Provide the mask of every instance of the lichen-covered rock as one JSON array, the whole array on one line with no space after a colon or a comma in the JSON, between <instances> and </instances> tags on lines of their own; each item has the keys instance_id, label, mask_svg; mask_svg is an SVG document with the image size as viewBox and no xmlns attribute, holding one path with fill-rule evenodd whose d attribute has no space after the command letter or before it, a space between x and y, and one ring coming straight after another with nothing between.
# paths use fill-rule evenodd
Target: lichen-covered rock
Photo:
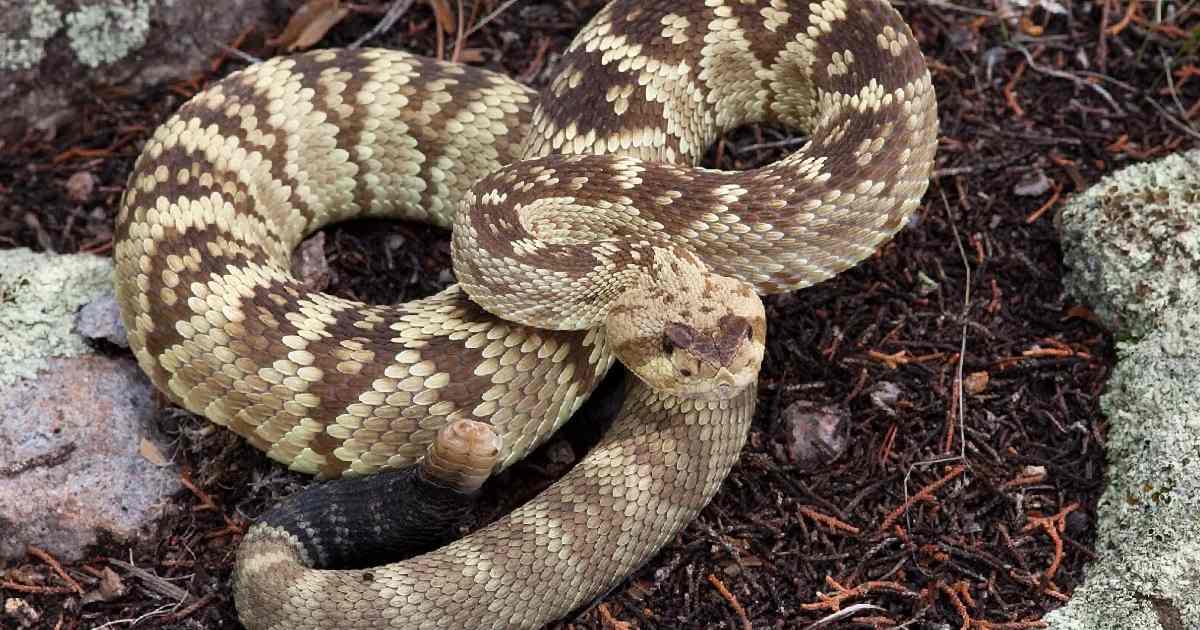
<instances>
[{"instance_id":1,"label":"lichen-covered rock","mask_svg":"<svg viewBox=\"0 0 1200 630\"><path fill-rule=\"evenodd\" d=\"M1072 268L1066 283L1072 292L1120 334L1117 365L1100 403L1107 420L1108 485L1098 507L1098 559L1089 567L1086 580L1065 606L1045 616L1051 630L1144 630L1200 628L1200 341L1195 332L1200 329L1200 150L1120 171L1078 197L1062 214L1061 223L1066 261Z\"/></svg>"},{"instance_id":2,"label":"lichen-covered rock","mask_svg":"<svg viewBox=\"0 0 1200 630\"><path fill-rule=\"evenodd\" d=\"M220 45L232 42L244 28L261 23L271 0L228 0L221 2L189 2L178 0L0 0L0 138L20 136L28 126L47 127L72 111L73 100L89 92L79 87L118 87L131 92L164 80L187 78L199 70L220 52Z\"/></svg>"},{"instance_id":3,"label":"lichen-covered rock","mask_svg":"<svg viewBox=\"0 0 1200 630\"><path fill-rule=\"evenodd\" d=\"M1076 590L1068 605L1046 616L1053 630L1129 630L1143 628L1200 628L1200 356L1192 330L1172 327L1152 333L1137 343L1121 344L1119 361L1100 403L1108 421L1107 446L1109 484L1099 504L1098 559L1089 569L1085 584ZM1174 620L1176 625L1160 624L1160 619Z\"/></svg>"},{"instance_id":4,"label":"lichen-covered rock","mask_svg":"<svg viewBox=\"0 0 1200 630\"><path fill-rule=\"evenodd\" d=\"M1123 338L1140 337L1159 325L1162 314L1200 297L1200 149L1188 153L1173 155L1156 162L1129 166L1068 201L1059 217L1065 264L1071 269L1064 281L1070 293L1087 301L1104 324Z\"/></svg>"},{"instance_id":5,"label":"lichen-covered rock","mask_svg":"<svg viewBox=\"0 0 1200 630\"><path fill-rule=\"evenodd\" d=\"M145 43L150 27L150 10L153 0L134 0L130 2L111 3L82 6L77 10L66 15L65 20L68 42L78 61L85 66L95 68L118 61Z\"/></svg>"},{"instance_id":6,"label":"lichen-covered rock","mask_svg":"<svg viewBox=\"0 0 1200 630\"><path fill-rule=\"evenodd\" d=\"M178 490L178 473L162 465L161 449L148 445L155 409L152 385L132 359L95 356L75 329L77 313L82 305L102 303L112 290L112 264L109 258L86 255L49 255L20 249L0 251L0 512L0 560L23 556L26 544L34 544L64 559L77 559L96 538L97 529L106 529L122 539L132 537L154 514L164 495ZM91 328L103 329L93 320Z\"/></svg>"},{"instance_id":7,"label":"lichen-covered rock","mask_svg":"<svg viewBox=\"0 0 1200 630\"><path fill-rule=\"evenodd\" d=\"M0 27L0 70L25 70L33 67L44 58L46 42L58 31L62 24L62 14L53 4L46 2L27 2L25 12L17 11L14 0L2 0L0 4L0 9L9 19L6 27Z\"/></svg>"},{"instance_id":8,"label":"lichen-covered rock","mask_svg":"<svg viewBox=\"0 0 1200 630\"><path fill-rule=\"evenodd\" d=\"M83 339L74 333L76 314L80 307L96 298L112 291L112 263L110 259L89 255L61 256L35 253L27 249L0 250L0 349L0 386L10 384L19 378L32 376L45 365L48 358L76 356L89 352L89 348Z\"/></svg>"}]
</instances>

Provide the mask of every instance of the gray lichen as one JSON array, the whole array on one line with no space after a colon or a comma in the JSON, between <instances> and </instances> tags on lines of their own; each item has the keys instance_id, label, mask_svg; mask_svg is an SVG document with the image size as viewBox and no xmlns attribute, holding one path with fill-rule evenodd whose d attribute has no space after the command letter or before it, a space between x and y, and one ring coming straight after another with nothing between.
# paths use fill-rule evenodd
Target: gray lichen
<instances>
[{"instance_id":1,"label":"gray lichen","mask_svg":"<svg viewBox=\"0 0 1200 630\"><path fill-rule=\"evenodd\" d=\"M44 44L62 27L62 14L56 7L45 0L36 0L32 2L7 3L0 0L0 11L5 17L6 26L0 26L0 71L26 70L33 67L41 61L45 53ZM23 12L27 19L20 19Z\"/></svg>"},{"instance_id":2,"label":"gray lichen","mask_svg":"<svg viewBox=\"0 0 1200 630\"><path fill-rule=\"evenodd\" d=\"M1085 584L1075 592L1069 604L1045 617L1054 630L1090 630L1158 628L1161 615L1178 619L1184 628L1200 628L1200 395L1200 366L1191 329L1168 326L1135 343L1121 344L1119 361L1100 404L1108 420L1107 449L1109 483L1098 507L1100 519L1096 548L1103 557L1090 567Z\"/></svg>"},{"instance_id":3,"label":"gray lichen","mask_svg":"<svg viewBox=\"0 0 1200 630\"><path fill-rule=\"evenodd\" d=\"M131 4L127 2L111 2L83 7L66 17L68 42L81 64L94 67L118 61L145 43L150 24L150 12L153 4L152 0L136 0Z\"/></svg>"},{"instance_id":4,"label":"gray lichen","mask_svg":"<svg viewBox=\"0 0 1200 630\"><path fill-rule=\"evenodd\" d=\"M1070 269L1064 283L1071 294L1085 297L1103 323L1123 337L1140 337L1156 327L1163 314L1200 294L1200 176L1200 150L1172 156L1151 164L1136 164L1111 175L1067 203L1060 217L1065 262Z\"/></svg>"},{"instance_id":5,"label":"gray lichen","mask_svg":"<svg viewBox=\"0 0 1200 630\"><path fill-rule=\"evenodd\" d=\"M55 255L34 253L27 249L0 250L0 349L0 386L35 375L49 357L76 356L90 351L82 338L73 331L76 311L85 303L111 289L112 264L110 259L87 255Z\"/></svg>"},{"instance_id":6,"label":"gray lichen","mask_svg":"<svg viewBox=\"0 0 1200 630\"><path fill-rule=\"evenodd\" d=\"M118 61L145 44L150 28L150 14L155 5L155 0L107 0L89 3L74 10L68 9L67 15L48 0L35 0L31 2L0 1L0 13L4 18L0 28L0 71L26 70L35 66L43 60L47 42L59 32L65 24L67 43L81 64L93 68Z\"/></svg>"},{"instance_id":7,"label":"gray lichen","mask_svg":"<svg viewBox=\"0 0 1200 630\"><path fill-rule=\"evenodd\" d=\"M1089 567L1087 577L1067 605L1045 616L1051 630L1133 630L1169 628L1200 628L1200 345L1195 332L1200 329L1200 167L1200 151L1123 169L1078 197L1060 217L1066 262L1072 267L1067 287L1124 337L1118 344L1119 360L1100 403L1107 420L1108 485L1098 507L1098 560Z\"/></svg>"}]
</instances>

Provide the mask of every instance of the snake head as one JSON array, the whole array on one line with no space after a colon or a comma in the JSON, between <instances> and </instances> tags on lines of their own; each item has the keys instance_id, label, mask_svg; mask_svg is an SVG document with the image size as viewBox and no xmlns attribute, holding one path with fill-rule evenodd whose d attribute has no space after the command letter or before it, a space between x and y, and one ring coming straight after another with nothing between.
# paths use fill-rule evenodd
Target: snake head
<instances>
[{"instance_id":1,"label":"snake head","mask_svg":"<svg viewBox=\"0 0 1200 630\"><path fill-rule=\"evenodd\" d=\"M697 399L731 398L756 381L765 350L766 319L763 304L751 286L741 281L707 272L702 265L676 264L655 274L655 280L628 290L615 300L606 317L606 327L616 358L641 379L656 390L679 397Z\"/></svg>"}]
</instances>

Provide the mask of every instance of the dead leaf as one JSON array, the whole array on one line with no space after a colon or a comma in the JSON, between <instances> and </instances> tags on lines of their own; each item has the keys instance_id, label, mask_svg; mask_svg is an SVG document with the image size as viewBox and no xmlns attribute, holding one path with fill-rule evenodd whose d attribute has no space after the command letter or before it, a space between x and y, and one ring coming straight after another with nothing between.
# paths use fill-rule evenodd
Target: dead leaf
<instances>
[{"instance_id":1,"label":"dead leaf","mask_svg":"<svg viewBox=\"0 0 1200 630\"><path fill-rule=\"evenodd\" d=\"M126 586L118 574L109 567L104 567L100 579L99 584L97 589L86 594L84 597L85 602L103 601L108 602L113 601L122 597L127 594L128 590Z\"/></svg>"},{"instance_id":2,"label":"dead leaf","mask_svg":"<svg viewBox=\"0 0 1200 630\"><path fill-rule=\"evenodd\" d=\"M448 0L428 0L437 20L439 25L445 33L450 34L456 32L456 20L454 12L451 9Z\"/></svg>"},{"instance_id":3,"label":"dead leaf","mask_svg":"<svg viewBox=\"0 0 1200 630\"><path fill-rule=\"evenodd\" d=\"M1073 319L1081 319L1098 324L1103 325L1100 319L1088 307L1081 305L1075 305L1067 309L1060 321L1067 321Z\"/></svg>"},{"instance_id":4,"label":"dead leaf","mask_svg":"<svg viewBox=\"0 0 1200 630\"><path fill-rule=\"evenodd\" d=\"M123 582L118 574L108 567L104 567L102 571L102 576L99 585L99 590L105 601L110 601L122 597L127 593L127 589Z\"/></svg>"},{"instance_id":5,"label":"dead leaf","mask_svg":"<svg viewBox=\"0 0 1200 630\"><path fill-rule=\"evenodd\" d=\"M973 395L981 393L986 389L989 381L989 373L985 371L979 371L967 375L963 384L967 393Z\"/></svg>"},{"instance_id":6,"label":"dead leaf","mask_svg":"<svg viewBox=\"0 0 1200 630\"><path fill-rule=\"evenodd\" d=\"M1029 15L1025 13L1020 20L1020 29L1026 34L1033 37L1038 37L1042 35L1044 31L1044 27L1033 22Z\"/></svg>"},{"instance_id":7,"label":"dead leaf","mask_svg":"<svg viewBox=\"0 0 1200 630\"><path fill-rule=\"evenodd\" d=\"M155 443L143 437L139 447L139 454L153 465L161 467L167 465L169 461Z\"/></svg>"},{"instance_id":8,"label":"dead leaf","mask_svg":"<svg viewBox=\"0 0 1200 630\"><path fill-rule=\"evenodd\" d=\"M5 599L3 610L3 616L15 619L23 627L34 627L42 618L42 613L27 602L21 598L12 597Z\"/></svg>"},{"instance_id":9,"label":"dead leaf","mask_svg":"<svg viewBox=\"0 0 1200 630\"><path fill-rule=\"evenodd\" d=\"M282 47L289 51L307 49L321 40L326 33L350 13L350 9L342 5L341 0L309 0L295 11L284 30L278 37L268 40L268 44Z\"/></svg>"}]
</instances>

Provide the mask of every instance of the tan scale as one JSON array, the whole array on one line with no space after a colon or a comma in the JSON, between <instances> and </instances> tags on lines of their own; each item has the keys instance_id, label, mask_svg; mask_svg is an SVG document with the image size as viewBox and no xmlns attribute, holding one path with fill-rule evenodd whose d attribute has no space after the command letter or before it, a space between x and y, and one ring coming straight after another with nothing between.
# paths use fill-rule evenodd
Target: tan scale
<instances>
[{"instance_id":1,"label":"tan scale","mask_svg":"<svg viewBox=\"0 0 1200 630\"><path fill-rule=\"evenodd\" d=\"M506 77L391 50L321 51L253 65L205 89L156 131L136 164L119 214L115 250L118 297L138 362L173 401L235 431L272 457L298 470L329 476L366 473L415 462L444 427L462 419L488 422L502 440L497 470L516 462L567 420L618 356L635 374L621 415L598 446L549 490L497 522L440 550L368 572L309 570L286 531L260 526L251 529L240 551L234 589L242 620L251 628L393 627L398 628L538 627L602 592L655 552L707 503L734 462L748 430L766 326L758 296L818 283L866 258L905 224L926 189L936 143L936 103L923 58L899 16L883 0L616 0L595 16L564 54L543 98ZM308 291L288 273L290 252L304 236L331 222L362 216L412 219L453 228L456 286L429 298L396 306L367 305ZM798 127L812 138L791 156L759 169L731 173L694 168L707 146L732 127L757 122Z\"/></svg>"}]
</instances>

